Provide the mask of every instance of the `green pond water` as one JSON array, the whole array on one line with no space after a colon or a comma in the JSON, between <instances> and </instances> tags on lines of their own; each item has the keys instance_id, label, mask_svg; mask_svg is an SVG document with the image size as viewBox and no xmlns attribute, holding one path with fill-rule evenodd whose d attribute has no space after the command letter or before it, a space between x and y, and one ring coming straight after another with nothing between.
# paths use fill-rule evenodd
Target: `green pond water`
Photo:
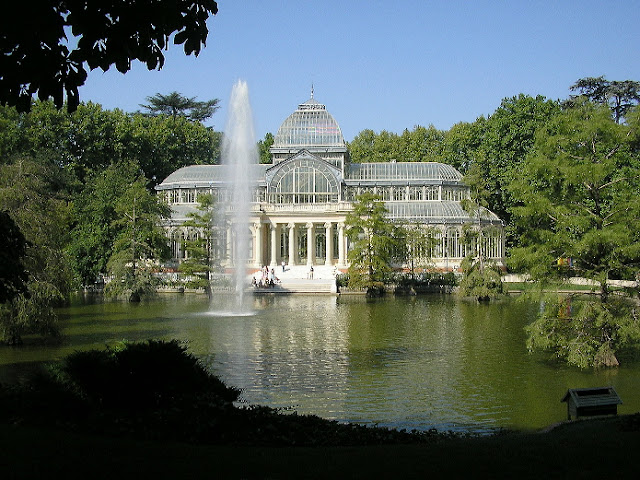
<instances>
[{"instance_id":1,"label":"green pond water","mask_svg":"<svg viewBox=\"0 0 640 480\"><path fill-rule=\"evenodd\" d=\"M251 296L245 312L236 313L232 297L219 296L210 301L203 295L164 295L137 305L91 297L80 297L71 307L59 310L63 336L62 343L0 347L0 382L18 381L36 363L60 359L78 349L102 348L123 340L174 339L188 341L188 348L228 384L241 388L245 402L272 406L331 419L400 428L489 432L497 428L537 429L566 419L566 405L560 402L567 389L613 385L624 402L618 413L640 412L640 358L625 356L619 369L582 370L553 363L544 353L528 354L524 327L534 319L540 305L509 299L484 306L447 295L389 298L371 301L359 296Z\"/></svg>"}]
</instances>

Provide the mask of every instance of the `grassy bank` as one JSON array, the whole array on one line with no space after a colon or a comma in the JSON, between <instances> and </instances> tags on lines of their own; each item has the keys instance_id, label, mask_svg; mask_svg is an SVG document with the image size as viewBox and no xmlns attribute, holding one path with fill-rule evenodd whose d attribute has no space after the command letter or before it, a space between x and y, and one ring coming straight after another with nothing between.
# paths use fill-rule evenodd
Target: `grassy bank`
<instances>
[{"instance_id":1,"label":"grassy bank","mask_svg":"<svg viewBox=\"0 0 640 480\"><path fill-rule=\"evenodd\" d=\"M504 287L505 291L511 293L521 292L534 293L542 291L547 292L576 293L589 293L600 294L600 290L599 287L587 285L566 283L556 284L552 286L548 285L543 288L537 283L529 282L505 282ZM612 291L619 290L616 288L612 288Z\"/></svg>"},{"instance_id":2,"label":"grassy bank","mask_svg":"<svg viewBox=\"0 0 640 480\"><path fill-rule=\"evenodd\" d=\"M453 438L426 444L334 447L265 447L222 445L208 446L180 443L139 441L0 424L0 462L3 479L39 478L198 478L253 479L306 478L312 479L343 478L515 478L519 479L560 478L636 478L637 468L635 460L640 444L640 417L636 415L568 423L545 433L511 433L493 437L473 438Z\"/></svg>"}]
</instances>

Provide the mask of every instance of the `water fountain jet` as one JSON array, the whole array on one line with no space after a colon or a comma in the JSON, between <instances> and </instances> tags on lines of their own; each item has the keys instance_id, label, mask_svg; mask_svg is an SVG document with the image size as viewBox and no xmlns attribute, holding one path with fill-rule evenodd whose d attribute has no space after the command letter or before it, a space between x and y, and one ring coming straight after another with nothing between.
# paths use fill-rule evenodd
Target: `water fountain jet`
<instances>
[{"instance_id":1,"label":"water fountain jet","mask_svg":"<svg viewBox=\"0 0 640 480\"><path fill-rule=\"evenodd\" d=\"M222 163L225 167L226 200L227 204L223 214L225 225L221 230L225 231L228 225L231 237L226 240L231 242L231 260L233 271L233 285L236 302L235 308L237 312L245 312L244 293L248 283L246 269L250 251L250 228L249 224L251 203L255 186L255 166L259 158L255 136L248 87L245 81L239 80L233 86L230 98L228 116L223 139L222 154Z\"/></svg>"}]
</instances>

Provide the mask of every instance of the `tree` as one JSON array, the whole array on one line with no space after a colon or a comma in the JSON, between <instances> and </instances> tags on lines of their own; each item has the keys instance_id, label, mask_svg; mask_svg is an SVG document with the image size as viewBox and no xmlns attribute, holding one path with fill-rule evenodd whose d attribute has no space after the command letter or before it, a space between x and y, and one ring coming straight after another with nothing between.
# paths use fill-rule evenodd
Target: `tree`
<instances>
[{"instance_id":1,"label":"tree","mask_svg":"<svg viewBox=\"0 0 640 480\"><path fill-rule=\"evenodd\" d=\"M354 286L365 287L371 292L380 288L385 274L391 270L391 262L397 249L397 230L393 223L387 219L387 210L380 196L369 192L365 192L357 197L353 205L353 209L346 217L346 233L351 243L350 249L348 253L350 284Z\"/></svg>"},{"instance_id":2,"label":"tree","mask_svg":"<svg viewBox=\"0 0 640 480\"><path fill-rule=\"evenodd\" d=\"M148 117L139 114L131 115L129 122L123 126L120 141L123 150L121 155L123 159L134 160L138 162L145 176L150 180L160 182L178 168L189 165L198 164L209 164L217 162L220 156L221 134L209 128L198 122L193 122L183 117L179 117L175 120L166 116Z\"/></svg>"},{"instance_id":3,"label":"tree","mask_svg":"<svg viewBox=\"0 0 640 480\"><path fill-rule=\"evenodd\" d=\"M2 108L3 122L7 129L0 129L0 140L3 144L0 148L5 154L2 161L9 163L17 157L35 158L39 155L57 157L60 164L65 165L69 164L67 135L69 131L68 114L56 109L52 102L42 102L36 101L28 114L20 113L13 107L6 107Z\"/></svg>"},{"instance_id":4,"label":"tree","mask_svg":"<svg viewBox=\"0 0 640 480\"><path fill-rule=\"evenodd\" d=\"M533 97L521 94L520 95L503 99L497 110L487 119L482 121L482 141L480 147L473 156L473 161L469 168L475 167L473 179L481 184L475 187L488 192L488 208L507 224L511 224L511 207L514 203L509 185L513 179L518 177L518 172L527 155L534 147L535 131L549 122L560 110L558 103L541 96ZM473 187L470 176L467 181Z\"/></svg>"},{"instance_id":5,"label":"tree","mask_svg":"<svg viewBox=\"0 0 640 480\"><path fill-rule=\"evenodd\" d=\"M268 132L265 135L264 139L258 142L258 147L260 162L262 164L270 164L272 161L270 149L274 142L274 137L272 133Z\"/></svg>"},{"instance_id":6,"label":"tree","mask_svg":"<svg viewBox=\"0 0 640 480\"><path fill-rule=\"evenodd\" d=\"M436 243L436 231L434 227L430 227L419 223L402 225L397 227L397 233L398 249L401 253L398 260L409 265L410 271L413 279L416 269L423 270L432 265L432 253Z\"/></svg>"},{"instance_id":7,"label":"tree","mask_svg":"<svg viewBox=\"0 0 640 480\"><path fill-rule=\"evenodd\" d=\"M465 180L470 186L470 198L466 198L461 201L462 209L475 219L475 223L467 223L462 226L462 242L466 245L467 255L461 264L462 275L459 292L462 296L474 297L479 301L487 301L502 295L503 289L499 267L494 264L487 265L484 255L487 231L490 235L497 227L482 221L489 217L490 213L487 207L490 194L475 177L478 173L477 164L473 164Z\"/></svg>"},{"instance_id":8,"label":"tree","mask_svg":"<svg viewBox=\"0 0 640 480\"><path fill-rule=\"evenodd\" d=\"M81 1L51 0L27 3L13 2L6 4L0 22L0 104L16 106L21 112L29 110L32 96L37 95L42 100L52 97L57 108L61 108L66 98L69 111L75 110L79 104L78 87L85 83L87 76L86 68L107 70L112 66L122 73L129 71L133 60L140 60L149 70L162 68L164 64L163 50L167 49L172 35L174 44L183 45L185 55L198 54L205 45L208 32L206 22L210 15L217 13L217 3L212 0L129 0L114 2L107 0Z\"/></svg>"},{"instance_id":9,"label":"tree","mask_svg":"<svg viewBox=\"0 0 640 480\"><path fill-rule=\"evenodd\" d=\"M73 174L80 184L86 183L91 176L102 171L110 165L125 161L136 161L148 179L160 181L176 169L191 164L209 164L219 159L221 132L216 132L200 123L180 117L175 120L167 116L150 117L139 114L129 114L117 109L105 110L99 105L91 103L81 104L74 113L57 110L52 102L35 101L30 112L19 114L13 107L0 107L0 152L4 154L3 160L22 155L33 157L46 153L56 157L59 166Z\"/></svg>"},{"instance_id":10,"label":"tree","mask_svg":"<svg viewBox=\"0 0 640 480\"><path fill-rule=\"evenodd\" d=\"M147 180L143 177L138 177L118 200L115 206L116 220L112 223L119 232L115 239L112 254L108 262L107 267L112 278L106 287L105 292L111 295L129 294L129 301L138 302L143 294L154 293L157 282L153 274L160 261L167 258L169 254L166 237L160 223L164 219L170 216L169 207L148 191L146 187Z\"/></svg>"},{"instance_id":11,"label":"tree","mask_svg":"<svg viewBox=\"0 0 640 480\"><path fill-rule=\"evenodd\" d=\"M402 134L397 140L399 144L399 155L396 161L417 162L427 162L440 161L442 156L442 145L444 134L432 125L426 128L417 124L412 131L405 129Z\"/></svg>"},{"instance_id":12,"label":"tree","mask_svg":"<svg viewBox=\"0 0 640 480\"><path fill-rule=\"evenodd\" d=\"M499 297L503 292L503 286L500 272L495 265L485 265L477 261L473 257L469 256L464 258L461 264L461 268L463 275L459 285L459 295L466 297L472 297L481 302Z\"/></svg>"},{"instance_id":13,"label":"tree","mask_svg":"<svg viewBox=\"0 0 640 480\"><path fill-rule=\"evenodd\" d=\"M175 91L165 95L158 93L156 95L145 97L149 105L141 104L140 106L147 110L147 114L152 116L163 115L171 116L174 120L179 116L184 117L191 121L198 122L202 122L210 118L219 108L220 99L214 99L206 101L196 101L196 97L186 97Z\"/></svg>"},{"instance_id":14,"label":"tree","mask_svg":"<svg viewBox=\"0 0 640 480\"><path fill-rule=\"evenodd\" d=\"M610 108L616 123L620 123L626 116L629 111L640 103L640 82L631 80L617 81L607 81L603 75L599 77L588 77L580 79L570 87L570 91L578 91L579 95L572 95L566 105L571 106L576 102L580 103L580 97L584 97L596 103L607 106Z\"/></svg>"},{"instance_id":15,"label":"tree","mask_svg":"<svg viewBox=\"0 0 640 480\"><path fill-rule=\"evenodd\" d=\"M69 229L69 214L67 182L63 172L55 164L55 159L42 157L35 160L21 157L9 164L0 166L0 210L10 211L13 220L26 241L22 263L29 277L25 288L4 303L0 316L4 341L11 344L21 343L24 334L37 334L45 336L57 336L57 317L53 308L68 300L72 285L72 273L69 260L65 252ZM19 256L19 249L11 254Z\"/></svg>"},{"instance_id":16,"label":"tree","mask_svg":"<svg viewBox=\"0 0 640 480\"><path fill-rule=\"evenodd\" d=\"M638 124L619 125L612 118L608 108L589 102L584 102L561 113L537 134L535 150L521 170L519 178L511 185L512 193L522 204L513 210L521 229L520 246L512 250L509 263L516 268L526 270L535 280L546 281L580 275L598 283L601 293L599 301L574 302L570 308L566 308L567 297L551 302L547 300L548 307L528 330L530 348L551 349L559 357L574 365L612 366L617 364L617 350L638 340L640 327L635 310L609 298L609 278L634 279L640 265L640 206L637 200L640 192L640 168L637 155L629 148Z\"/></svg>"},{"instance_id":17,"label":"tree","mask_svg":"<svg viewBox=\"0 0 640 480\"><path fill-rule=\"evenodd\" d=\"M376 133L370 129L365 129L355 136L352 142L349 142L348 147L351 161L355 163L372 162L374 157L374 145L376 137Z\"/></svg>"},{"instance_id":18,"label":"tree","mask_svg":"<svg viewBox=\"0 0 640 480\"><path fill-rule=\"evenodd\" d=\"M23 132L20 120L21 116L15 108L0 105L0 164L7 163L14 152L20 148L24 141Z\"/></svg>"},{"instance_id":19,"label":"tree","mask_svg":"<svg viewBox=\"0 0 640 480\"><path fill-rule=\"evenodd\" d=\"M130 185L134 183L140 174L140 167L134 162L119 161L101 171L92 173L80 192L74 197L72 214L75 222L68 250L76 272L83 286L91 286L102 282L102 278L107 275L107 263L113 252L113 245L122 228L116 221L118 217L116 210L119 201L124 196Z\"/></svg>"},{"instance_id":20,"label":"tree","mask_svg":"<svg viewBox=\"0 0 640 480\"><path fill-rule=\"evenodd\" d=\"M486 119L480 116L475 122L471 123L461 122L454 125L448 131L444 132L441 161L451 165L463 173L466 174L472 165L480 163L475 161L476 155L482 143Z\"/></svg>"},{"instance_id":21,"label":"tree","mask_svg":"<svg viewBox=\"0 0 640 480\"><path fill-rule=\"evenodd\" d=\"M198 206L196 212L188 212L186 221L181 226L190 230L184 243L184 248L188 257L179 265L179 272L191 277L188 286L194 288L204 288L209 294L211 290L211 274L214 259L215 217L213 197L209 194L198 195Z\"/></svg>"},{"instance_id":22,"label":"tree","mask_svg":"<svg viewBox=\"0 0 640 480\"><path fill-rule=\"evenodd\" d=\"M399 138L400 138L396 133L385 130L382 130L375 138L373 146L373 156L365 161L374 162L385 162L402 160L401 153L401 148Z\"/></svg>"},{"instance_id":23,"label":"tree","mask_svg":"<svg viewBox=\"0 0 640 480\"><path fill-rule=\"evenodd\" d=\"M640 187L640 168L637 157L629 152L630 127L618 125L612 120L607 109L589 102L579 107L572 108L559 115L538 133L534 153L520 171L519 177L511 186L511 192L522 205L513 209L523 233L519 240L521 246L511 251L511 261L514 266L527 269L535 279L575 274L594 280L600 285L603 297L608 294L608 278L632 278L640 264L640 206L637 200ZM571 269L558 268L558 259L571 259Z\"/></svg>"},{"instance_id":24,"label":"tree","mask_svg":"<svg viewBox=\"0 0 640 480\"><path fill-rule=\"evenodd\" d=\"M558 296L545 299L543 311L534 322L526 327L528 335L527 346L530 351L538 350L551 350L554 356L580 368L593 367L615 367L620 364L616 353L627 348L637 348L640 341L640 322L638 318L635 305L623 298L610 299L608 302L582 301L571 296Z\"/></svg>"},{"instance_id":25,"label":"tree","mask_svg":"<svg viewBox=\"0 0 640 480\"><path fill-rule=\"evenodd\" d=\"M367 162L387 162L391 161L416 162L440 161L442 157L442 150L444 134L431 125L427 128L417 125L412 131L405 129L401 135L384 130L377 134L369 129L361 131L348 146L351 160L356 163Z\"/></svg>"},{"instance_id":26,"label":"tree","mask_svg":"<svg viewBox=\"0 0 640 480\"><path fill-rule=\"evenodd\" d=\"M24 261L28 244L24 236L9 214L4 211L0 211L0 304L10 301L18 295L28 293L27 283L29 276L25 268Z\"/></svg>"},{"instance_id":27,"label":"tree","mask_svg":"<svg viewBox=\"0 0 640 480\"><path fill-rule=\"evenodd\" d=\"M378 162L403 161L405 153L401 144L401 138L395 133L384 130L377 134L371 130L367 129L360 132L348 146L350 154L351 160L356 163L365 162Z\"/></svg>"}]
</instances>

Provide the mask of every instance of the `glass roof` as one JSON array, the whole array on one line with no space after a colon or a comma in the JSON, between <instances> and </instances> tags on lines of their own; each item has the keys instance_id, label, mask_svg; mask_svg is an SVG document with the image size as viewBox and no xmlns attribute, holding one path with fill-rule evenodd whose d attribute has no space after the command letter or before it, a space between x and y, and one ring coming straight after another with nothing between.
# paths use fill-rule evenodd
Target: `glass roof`
<instances>
[{"instance_id":1,"label":"glass roof","mask_svg":"<svg viewBox=\"0 0 640 480\"><path fill-rule=\"evenodd\" d=\"M182 187L187 188L204 187L224 183L230 167L227 165L193 165L181 168L170 174L161 184L156 187L159 190ZM257 178L259 184L264 182L265 170L272 165L264 164L252 165L256 170L251 178Z\"/></svg>"},{"instance_id":2,"label":"glass roof","mask_svg":"<svg viewBox=\"0 0 640 480\"><path fill-rule=\"evenodd\" d=\"M434 162L381 162L379 163L353 163L348 165L348 169L345 169L345 180L350 181L411 181L415 180L430 181L435 183L448 182L453 182L457 183L462 181L462 174L453 167L445 164Z\"/></svg>"},{"instance_id":3,"label":"glass roof","mask_svg":"<svg viewBox=\"0 0 640 480\"><path fill-rule=\"evenodd\" d=\"M340 127L330 113L326 110L326 106L314 100L312 89L311 97L308 101L299 105L297 110L290 115L281 125L274 139L273 148L310 147L315 146L332 147L345 147L345 142Z\"/></svg>"},{"instance_id":4,"label":"glass roof","mask_svg":"<svg viewBox=\"0 0 640 480\"><path fill-rule=\"evenodd\" d=\"M477 222L477 218L471 215L462 208L459 202L449 201L424 201L420 202L384 202L389 214L389 218L394 220L413 221L418 221L422 223L446 224L451 223L455 224L473 222ZM481 213L482 223L501 224L500 219L493 213L483 208Z\"/></svg>"}]
</instances>

